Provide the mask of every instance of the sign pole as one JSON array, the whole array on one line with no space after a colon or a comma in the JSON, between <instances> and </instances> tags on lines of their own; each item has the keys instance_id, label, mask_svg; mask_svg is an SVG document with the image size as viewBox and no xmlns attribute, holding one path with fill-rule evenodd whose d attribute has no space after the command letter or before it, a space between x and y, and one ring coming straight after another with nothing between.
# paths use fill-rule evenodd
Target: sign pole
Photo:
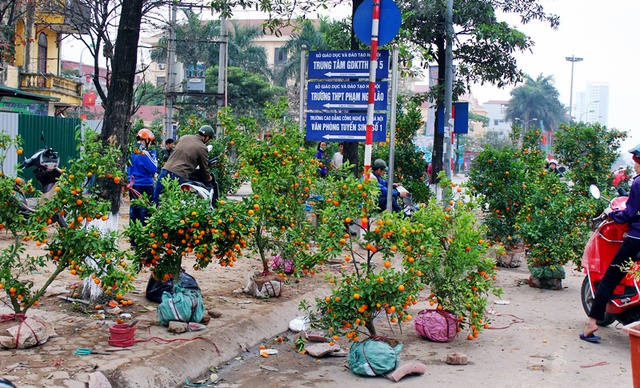
<instances>
[{"instance_id":1,"label":"sign pole","mask_svg":"<svg viewBox=\"0 0 640 388\"><path fill-rule=\"evenodd\" d=\"M300 132L304 132L304 99L305 77L305 62L307 46L303 44L301 48L300 69L300 88L299 93L300 91L299 102L299 122Z\"/></svg>"},{"instance_id":2,"label":"sign pole","mask_svg":"<svg viewBox=\"0 0 640 388\"><path fill-rule=\"evenodd\" d=\"M397 45L394 44L392 58L392 85L390 113L390 128L389 155L388 188L386 201L387 205L387 210L393 213L392 202L393 179L394 173L395 143L396 121L397 98L398 86L398 59L399 55Z\"/></svg>"},{"instance_id":3,"label":"sign pole","mask_svg":"<svg viewBox=\"0 0 640 388\"><path fill-rule=\"evenodd\" d=\"M380 0L373 0L373 6L371 36L370 64L369 69L369 86L368 95L367 118L365 144L364 167L364 177L365 183L369 178L369 171L371 167L372 142L373 136L373 127L376 77L378 46L378 38L380 14Z\"/></svg>"}]
</instances>

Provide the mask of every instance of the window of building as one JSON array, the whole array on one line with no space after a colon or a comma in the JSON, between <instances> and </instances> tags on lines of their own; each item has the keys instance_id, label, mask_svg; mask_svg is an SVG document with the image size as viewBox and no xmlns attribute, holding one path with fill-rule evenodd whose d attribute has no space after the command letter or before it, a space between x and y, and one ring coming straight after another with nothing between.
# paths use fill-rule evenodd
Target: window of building
<instances>
[{"instance_id":1,"label":"window of building","mask_svg":"<svg viewBox=\"0 0 640 388\"><path fill-rule=\"evenodd\" d=\"M38 68L37 69L38 73L42 74L46 74L47 60L47 37L45 33L41 33L38 38L38 59L37 64Z\"/></svg>"},{"instance_id":2,"label":"window of building","mask_svg":"<svg viewBox=\"0 0 640 388\"><path fill-rule=\"evenodd\" d=\"M499 125L499 121L501 120L495 119L494 120L494 126L498 126Z\"/></svg>"},{"instance_id":3,"label":"window of building","mask_svg":"<svg viewBox=\"0 0 640 388\"><path fill-rule=\"evenodd\" d=\"M282 66L286 63L287 57L287 51L280 47L276 48L275 49L275 61L274 63L276 67L281 66Z\"/></svg>"},{"instance_id":4,"label":"window of building","mask_svg":"<svg viewBox=\"0 0 640 388\"><path fill-rule=\"evenodd\" d=\"M166 83L166 77L157 77L156 80L156 86L164 86Z\"/></svg>"}]
</instances>

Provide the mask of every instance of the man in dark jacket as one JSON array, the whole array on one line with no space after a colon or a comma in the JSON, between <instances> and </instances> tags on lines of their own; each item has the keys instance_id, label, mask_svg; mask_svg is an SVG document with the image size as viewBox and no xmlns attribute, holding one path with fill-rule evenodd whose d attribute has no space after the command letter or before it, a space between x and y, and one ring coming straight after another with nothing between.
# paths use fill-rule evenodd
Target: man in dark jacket
<instances>
[{"instance_id":1,"label":"man in dark jacket","mask_svg":"<svg viewBox=\"0 0 640 388\"><path fill-rule=\"evenodd\" d=\"M164 165L158 177L155 188L153 198L154 202L158 203L160 194L164 188L162 179L168 176L177 179L181 183L187 180L199 165L203 177L207 182L212 180L211 173L209 167L209 157L206 143L214 137L214 131L212 127L208 125L203 125L198 131L197 135L185 135L180 138L174 150L169 158Z\"/></svg>"}]
</instances>

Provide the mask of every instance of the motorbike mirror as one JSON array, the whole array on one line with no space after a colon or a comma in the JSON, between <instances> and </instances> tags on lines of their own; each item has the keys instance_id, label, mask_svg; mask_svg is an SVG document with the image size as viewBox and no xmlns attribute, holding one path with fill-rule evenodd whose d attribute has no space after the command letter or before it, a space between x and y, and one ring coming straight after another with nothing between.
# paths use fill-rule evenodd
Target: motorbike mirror
<instances>
[{"instance_id":1,"label":"motorbike mirror","mask_svg":"<svg viewBox=\"0 0 640 388\"><path fill-rule=\"evenodd\" d=\"M598 187L597 186L592 184L591 186L590 184L589 190L590 194L596 199L600 199L601 195L601 193Z\"/></svg>"},{"instance_id":2,"label":"motorbike mirror","mask_svg":"<svg viewBox=\"0 0 640 388\"><path fill-rule=\"evenodd\" d=\"M558 171L562 173L566 172L566 167L562 166L558 168Z\"/></svg>"},{"instance_id":3,"label":"motorbike mirror","mask_svg":"<svg viewBox=\"0 0 640 388\"><path fill-rule=\"evenodd\" d=\"M46 148L46 143L45 139L44 132L41 132L41 134L40 139L44 147L42 148Z\"/></svg>"}]
</instances>

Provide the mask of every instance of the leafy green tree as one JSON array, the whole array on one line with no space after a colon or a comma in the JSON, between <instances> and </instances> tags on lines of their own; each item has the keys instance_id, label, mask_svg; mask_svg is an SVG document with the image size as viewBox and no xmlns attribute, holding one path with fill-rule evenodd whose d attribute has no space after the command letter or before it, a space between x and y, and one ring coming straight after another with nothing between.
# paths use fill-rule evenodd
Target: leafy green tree
<instances>
[{"instance_id":1,"label":"leafy green tree","mask_svg":"<svg viewBox=\"0 0 640 388\"><path fill-rule=\"evenodd\" d=\"M228 84L227 89L227 94L228 106L232 108L235 116L252 115L262 117L262 111L269 102L274 103L285 94L285 89L272 85L264 75L249 72L236 67L229 67L227 77ZM208 91L213 91L214 85L217 85L218 75L218 67L213 67L205 70L205 77Z\"/></svg>"}]
</instances>

